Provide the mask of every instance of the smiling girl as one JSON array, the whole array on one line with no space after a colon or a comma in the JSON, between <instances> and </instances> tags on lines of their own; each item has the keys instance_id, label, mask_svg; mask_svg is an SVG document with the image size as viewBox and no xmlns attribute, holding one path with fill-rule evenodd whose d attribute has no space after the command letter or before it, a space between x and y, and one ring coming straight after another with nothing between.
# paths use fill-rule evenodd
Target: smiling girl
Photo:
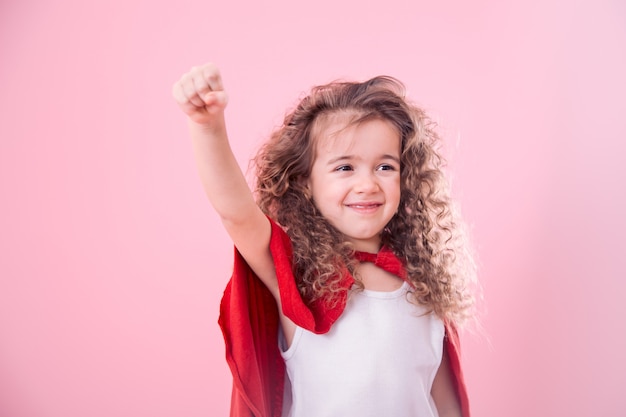
<instances>
[{"instance_id":1,"label":"smiling girl","mask_svg":"<svg viewBox=\"0 0 626 417\"><path fill-rule=\"evenodd\" d=\"M234 272L222 299L220 323L225 338L227 359L233 375L232 416L344 416L469 416L469 405L460 365L457 326L470 316L473 300L467 286L473 271L447 192L436 147L439 139L423 111L406 101L401 83L391 77L377 77L365 82L338 82L316 87L285 118L283 125L272 134L255 159L257 179L255 194L251 192L229 146L224 118L227 96L216 66L207 63L186 73L173 87L173 95L188 119L196 160L204 189L236 247Z\"/></svg>"}]
</instances>

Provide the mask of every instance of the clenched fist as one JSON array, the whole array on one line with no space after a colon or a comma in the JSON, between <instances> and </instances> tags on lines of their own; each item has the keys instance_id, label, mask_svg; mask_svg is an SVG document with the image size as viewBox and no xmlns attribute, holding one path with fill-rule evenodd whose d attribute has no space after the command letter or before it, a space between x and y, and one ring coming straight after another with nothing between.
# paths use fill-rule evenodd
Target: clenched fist
<instances>
[{"instance_id":1,"label":"clenched fist","mask_svg":"<svg viewBox=\"0 0 626 417\"><path fill-rule=\"evenodd\" d=\"M194 67L187 73L182 76L173 86L172 93L174 98L180 107L190 120L198 124L213 128L217 128L222 126L224 122L223 117L223 113L228 101L227 93L224 90L219 70L214 64L209 63L198 67Z\"/></svg>"}]
</instances>

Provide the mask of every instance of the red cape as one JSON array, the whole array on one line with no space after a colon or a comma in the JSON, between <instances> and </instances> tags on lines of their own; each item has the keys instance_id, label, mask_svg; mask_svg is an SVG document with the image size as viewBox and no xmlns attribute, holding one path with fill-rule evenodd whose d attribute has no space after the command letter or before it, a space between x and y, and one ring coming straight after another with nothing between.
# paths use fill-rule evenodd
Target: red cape
<instances>
[{"instance_id":1,"label":"red cape","mask_svg":"<svg viewBox=\"0 0 626 417\"><path fill-rule=\"evenodd\" d=\"M226 359L233 376L233 386L230 417L282 417L283 398L285 387L285 364L279 351L278 342L279 317L276 302L267 288L254 273L236 250L233 274L226 288L221 302L219 323L224 336L226 348ZM325 309L321 303L307 306L300 297L291 269L292 249L290 239L278 225L271 221L272 229L270 248L274 260L284 314L300 327L316 333L326 333L343 312L346 300L345 295L335 309ZM453 327L447 326L444 342L463 417L470 417L468 398L461 368L458 333ZM345 284L348 288L354 280L346 274Z\"/></svg>"}]
</instances>

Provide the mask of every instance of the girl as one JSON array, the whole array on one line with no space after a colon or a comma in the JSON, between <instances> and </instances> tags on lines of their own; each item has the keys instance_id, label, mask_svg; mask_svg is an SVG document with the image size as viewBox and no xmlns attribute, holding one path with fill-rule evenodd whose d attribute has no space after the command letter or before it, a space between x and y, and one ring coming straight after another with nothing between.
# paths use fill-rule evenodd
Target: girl
<instances>
[{"instance_id":1,"label":"girl","mask_svg":"<svg viewBox=\"0 0 626 417\"><path fill-rule=\"evenodd\" d=\"M314 88L287 117L256 156L256 202L230 149L224 119L227 98L218 69L212 63L193 68L173 86L173 95L188 119L198 169L205 191L236 247L234 272L222 299L220 323L226 341L226 356L234 378L231 416L315 416L469 416L468 402L459 362L458 337L455 328L469 313L472 302L462 261L465 253L440 169L441 159L434 149L439 141L425 112L405 101L402 84L390 77L377 77L362 83L338 82Z\"/></svg>"}]
</instances>

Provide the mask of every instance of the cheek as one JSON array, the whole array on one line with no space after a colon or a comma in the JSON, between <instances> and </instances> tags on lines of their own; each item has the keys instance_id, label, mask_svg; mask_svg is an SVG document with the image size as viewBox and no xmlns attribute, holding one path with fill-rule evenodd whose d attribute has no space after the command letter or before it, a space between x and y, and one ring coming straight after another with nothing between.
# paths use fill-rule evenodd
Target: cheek
<instances>
[{"instance_id":1,"label":"cheek","mask_svg":"<svg viewBox=\"0 0 626 417\"><path fill-rule=\"evenodd\" d=\"M316 188L312 189L313 202L318 210L326 217L330 217L342 206L345 199L345 191L340 187L338 187L334 184L328 182L324 184L318 184Z\"/></svg>"},{"instance_id":2,"label":"cheek","mask_svg":"<svg viewBox=\"0 0 626 417\"><path fill-rule=\"evenodd\" d=\"M392 178L389 183L387 189L388 194L393 195L399 197L401 194L401 182L400 178Z\"/></svg>"},{"instance_id":3,"label":"cheek","mask_svg":"<svg viewBox=\"0 0 626 417\"><path fill-rule=\"evenodd\" d=\"M397 212L399 208L401 199L401 189L399 181L393 189L392 194L394 202L395 207L395 211Z\"/></svg>"},{"instance_id":4,"label":"cheek","mask_svg":"<svg viewBox=\"0 0 626 417\"><path fill-rule=\"evenodd\" d=\"M335 205L341 198L341 192L330 184L320 186L313 192L314 200L318 206L326 206Z\"/></svg>"}]
</instances>

